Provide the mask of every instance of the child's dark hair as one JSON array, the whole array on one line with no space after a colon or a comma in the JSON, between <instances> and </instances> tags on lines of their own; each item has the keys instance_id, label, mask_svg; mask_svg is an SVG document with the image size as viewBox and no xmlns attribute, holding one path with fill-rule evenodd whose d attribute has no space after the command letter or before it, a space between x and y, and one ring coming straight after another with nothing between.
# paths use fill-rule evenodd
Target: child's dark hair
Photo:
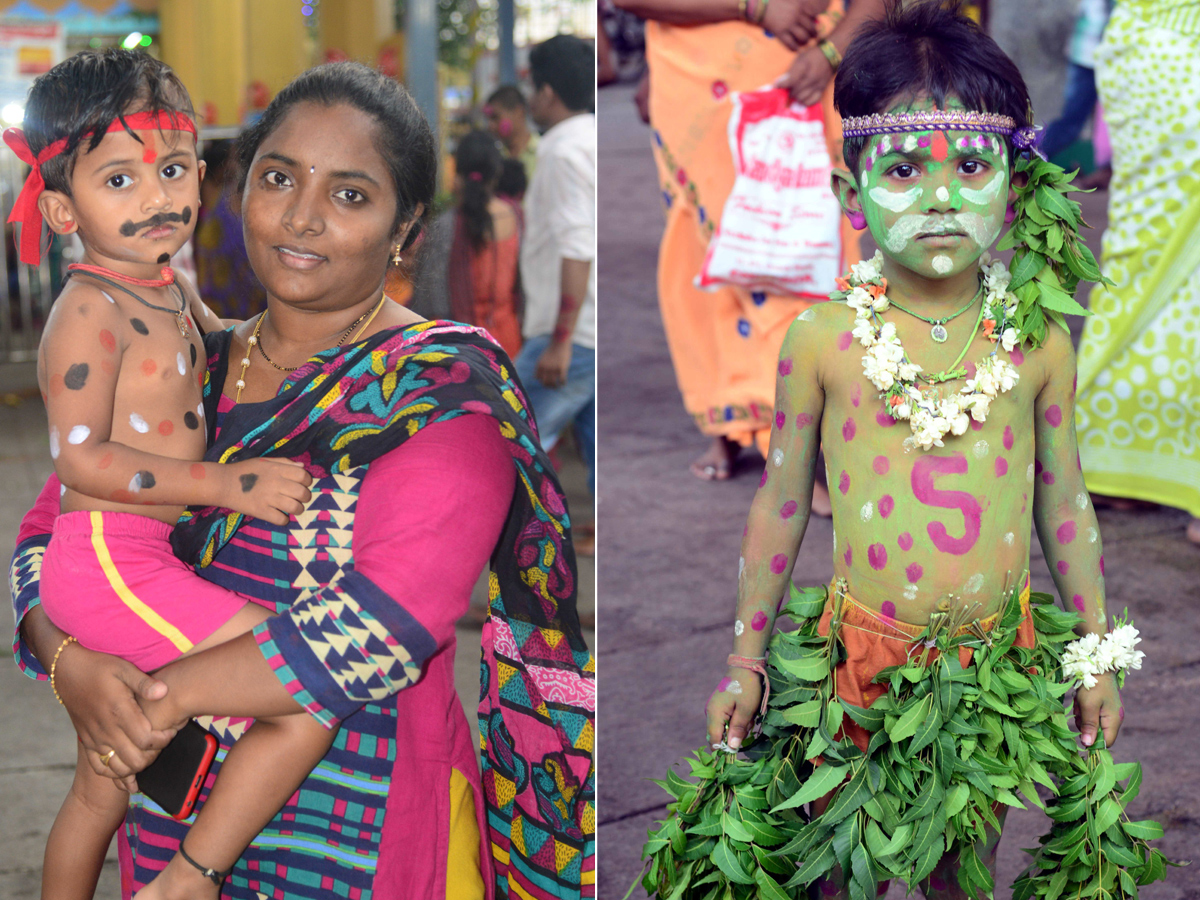
<instances>
[{"instance_id":1,"label":"child's dark hair","mask_svg":"<svg viewBox=\"0 0 1200 900\"><path fill-rule=\"evenodd\" d=\"M468 133L459 141L455 154L456 174L463 180L458 210L464 224L469 241L474 249L479 250L494 236L493 221L488 206L502 169L502 158L494 138L484 132L476 130Z\"/></svg>"},{"instance_id":2,"label":"child's dark hair","mask_svg":"<svg viewBox=\"0 0 1200 900\"><path fill-rule=\"evenodd\" d=\"M35 155L54 142L65 138L68 143L64 152L46 161L41 168L47 190L71 195L70 184L75 162L85 136L91 132L86 151L94 150L103 139L109 126L115 120L133 112L174 113L195 117L188 92L176 74L165 64L141 52L115 48L77 53L37 78L30 90L25 111L23 129L30 149ZM140 142L141 138L127 127L130 134Z\"/></svg>"},{"instance_id":3,"label":"child's dark hair","mask_svg":"<svg viewBox=\"0 0 1200 900\"><path fill-rule=\"evenodd\" d=\"M562 102L572 112L595 112L595 52L591 45L579 38L572 35L560 34L533 47L529 54L530 73L535 89L539 89L545 84L549 84Z\"/></svg>"},{"instance_id":4,"label":"child's dark hair","mask_svg":"<svg viewBox=\"0 0 1200 900\"><path fill-rule=\"evenodd\" d=\"M503 158L501 173L496 186L496 195L513 199L521 199L528 188L528 180L524 165L519 159Z\"/></svg>"},{"instance_id":5,"label":"child's dark hair","mask_svg":"<svg viewBox=\"0 0 1200 900\"><path fill-rule=\"evenodd\" d=\"M499 87L487 98L485 105L498 107L507 110L526 110L528 105L525 96L516 85L507 84Z\"/></svg>"},{"instance_id":6,"label":"child's dark hair","mask_svg":"<svg viewBox=\"0 0 1200 900\"><path fill-rule=\"evenodd\" d=\"M1029 125L1029 94L1020 72L1010 58L974 22L957 12L958 3L943 4L940 0L922 0L900 9L892 3L884 20L865 24L847 49L835 79L834 104L842 118L882 113L903 100L926 96L943 108L947 98L954 96L969 110L1002 114L1014 119L1018 129ZM844 140L843 152L847 167L857 176L860 156L867 139L855 136ZM1012 141L1008 138L1009 158L1015 156Z\"/></svg>"},{"instance_id":7,"label":"child's dark hair","mask_svg":"<svg viewBox=\"0 0 1200 900\"><path fill-rule=\"evenodd\" d=\"M423 206L422 215L409 231L402 250L415 241L430 214L436 186L437 158L432 131L424 116L409 93L396 81L364 65L354 62L338 62L321 65L304 72L279 92L256 123L245 131L239 139L237 149L240 168L238 191L244 190L247 174L262 142L276 130L294 106L301 103L314 103L329 107L345 103L373 117L377 124L374 136L375 147L386 163L393 182L397 201L396 215L392 227L394 233L405 222L414 218L419 206Z\"/></svg>"}]
</instances>

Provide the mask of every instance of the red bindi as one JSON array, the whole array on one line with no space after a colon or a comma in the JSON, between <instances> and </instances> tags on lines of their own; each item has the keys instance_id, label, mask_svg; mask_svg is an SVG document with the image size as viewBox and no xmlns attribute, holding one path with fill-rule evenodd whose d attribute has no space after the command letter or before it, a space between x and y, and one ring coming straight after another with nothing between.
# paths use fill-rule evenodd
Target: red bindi
<instances>
[{"instance_id":1,"label":"red bindi","mask_svg":"<svg viewBox=\"0 0 1200 900\"><path fill-rule=\"evenodd\" d=\"M939 162L944 162L948 155L948 143L943 131L938 131L933 134L931 144L931 152L933 159Z\"/></svg>"}]
</instances>

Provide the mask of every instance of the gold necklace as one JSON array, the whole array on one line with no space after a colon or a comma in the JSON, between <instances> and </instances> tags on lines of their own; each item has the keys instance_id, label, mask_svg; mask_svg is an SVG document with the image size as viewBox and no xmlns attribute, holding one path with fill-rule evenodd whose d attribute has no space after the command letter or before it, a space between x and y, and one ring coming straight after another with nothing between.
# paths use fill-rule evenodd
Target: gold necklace
<instances>
[{"instance_id":1,"label":"gold necklace","mask_svg":"<svg viewBox=\"0 0 1200 900\"><path fill-rule=\"evenodd\" d=\"M266 353L260 341L260 331L267 314L267 309L260 315L253 332L249 338L246 354L241 361L239 377L235 384L236 390L235 403L240 402L240 395L245 386L245 375L251 361L250 357L252 349L257 346L264 359L277 370L291 373L301 367L282 367L275 363ZM388 298L384 293L375 306L356 320L347 328L334 346L341 347L356 328L361 332L369 326Z\"/></svg>"}]
</instances>

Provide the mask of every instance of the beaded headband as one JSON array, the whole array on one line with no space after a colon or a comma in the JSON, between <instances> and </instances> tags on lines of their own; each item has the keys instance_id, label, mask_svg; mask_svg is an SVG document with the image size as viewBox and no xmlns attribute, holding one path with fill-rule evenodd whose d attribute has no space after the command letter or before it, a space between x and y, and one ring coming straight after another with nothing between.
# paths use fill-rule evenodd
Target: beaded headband
<instances>
[{"instance_id":1,"label":"beaded headband","mask_svg":"<svg viewBox=\"0 0 1200 900\"><path fill-rule=\"evenodd\" d=\"M1033 149L1036 144L1036 133L1033 127L1017 128L1014 118L1000 114L958 110L939 110L935 109L915 112L891 113L878 113L866 116L843 118L843 138L866 137L873 135L938 130L973 131L1012 137L1013 144L1018 150Z\"/></svg>"}]
</instances>

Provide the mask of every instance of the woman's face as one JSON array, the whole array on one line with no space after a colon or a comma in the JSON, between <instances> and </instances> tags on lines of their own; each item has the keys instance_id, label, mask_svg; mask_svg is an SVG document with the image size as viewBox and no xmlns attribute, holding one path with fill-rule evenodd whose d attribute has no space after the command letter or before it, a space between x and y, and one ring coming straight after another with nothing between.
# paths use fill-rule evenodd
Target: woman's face
<instances>
[{"instance_id":1,"label":"woman's face","mask_svg":"<svg viewBox=\"0 0 1200 900\"><path fill-rule=\"evenodd\" d=\"M317 310L346 308L379 291L395 239L392 229L397 204L393 182L386 163L373 144L377 124L372 117L353 106L303 103L295 105L259 148L248 173L243 198L243 226L249 259L255 272L271 296L291 306Z\"/></svg>"}]
</instances>

